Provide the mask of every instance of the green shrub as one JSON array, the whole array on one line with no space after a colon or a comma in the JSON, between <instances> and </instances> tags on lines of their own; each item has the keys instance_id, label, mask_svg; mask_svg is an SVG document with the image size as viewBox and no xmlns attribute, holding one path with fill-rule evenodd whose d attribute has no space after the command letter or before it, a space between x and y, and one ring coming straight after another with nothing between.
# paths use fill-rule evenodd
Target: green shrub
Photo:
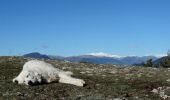
<instances>
[{"instance_id":1,"label":"green shrub","mask_svg":"<svg viewBox=\"0 0 170 100\"><path fill-rule=\"evenodd\" d=\"M167 57L167 58L163 60L160 64L162 67L166 68L170 68L170 57Z\"/></svg>"},{"instance_id":2,"label":"green shrub","mask_svg":"<svg viewBox=\"0 0 170 100\"><path fill-rule=\"evenodd\" d=\"M146 67L153 67L153 64L152 59L148 59L146 63L146 64L143 65Z\"/></svg>"}]
</instances>

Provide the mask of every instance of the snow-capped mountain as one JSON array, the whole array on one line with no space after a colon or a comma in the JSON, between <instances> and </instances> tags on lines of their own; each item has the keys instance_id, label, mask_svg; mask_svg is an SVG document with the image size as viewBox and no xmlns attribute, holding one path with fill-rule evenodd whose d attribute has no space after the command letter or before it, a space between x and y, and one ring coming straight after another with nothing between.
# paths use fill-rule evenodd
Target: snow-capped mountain
<instances>
[{"instance_id":1,"label":"snow-capped mountain","mask_svg":"<svg viewBox=\"0 0 170 100\"><path fill-rule=\"evenodd\" d=\"M90 53L86 55L90 55L98 57L106 57L119 58L123 58L125 56L114 55L106 53L100 52L98 53Z\"/></svg>"},{"instance_id":2,"label":"snow-capped mountain","mask_svg":"<svg viewBox=\"0 0 170 100\"><path fill-rule=\"evenodd\" d=\"M101 52L99 53L91 53L83 55L75 56L65 57L57 56L49 55L41 54L36 52L34 53L30 53L23 56L25 57L40 58L44 58L45 56L45 59L54 59L66 61L75 62L87 62L101 64L123 64L130 65L142 63L142 62L146 62L148 59L152 59L154 61L160 58L162 56L158 55L160 56L151 56L153 55L145 56L124 56L114 55L106 53Z\"/></svg>"}]
</instances>

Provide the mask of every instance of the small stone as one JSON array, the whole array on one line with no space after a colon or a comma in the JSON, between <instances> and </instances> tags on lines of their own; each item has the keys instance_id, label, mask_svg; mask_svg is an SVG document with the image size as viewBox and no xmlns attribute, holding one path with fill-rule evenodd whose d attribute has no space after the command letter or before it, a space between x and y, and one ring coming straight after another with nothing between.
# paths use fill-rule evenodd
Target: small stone
<instances>
[{"instance_id":1,"label":"small stone","mask_svg":"<svg viewBox=\"0 0 170 100\"><path fill-rule=\"evenodd\" d=\"M86 72L79 72L82 74L86 74Z\"/></svg>"},{"instance_id":2,"label":"small stone","mask_svg":"<svg viewBox=\"0 0 170 100\"><path fill-rule=\"evenodd\" d=\"M170 82L170 79L165 80L168 82Z\"/></svg>"},{"instance_id":3,"label":"small stone","mask_svg":"<svg viewBox=\"0 0 170 100\"><path fill-rule=\"evenodd\" d=\"M115 100L121 100L123 99L117 98L112 99Z\"/></svg>"},{"instance_id":4,"label":"small stone","mask_svg":"<svg viewBox=\"0 0 170 100\"><path fill-rule=\"evenodd\" d=\"M158 92L158 90L156 89L152 89L154 90L150 91L157 94Z\"/></svg>"},{"instance_id":5,"label":"small stone","mask_svg":"<svg viewBox=\"0 0 170 100\"><path fill-rule=\"evenodd\" d=\"M24 96L24 93L18 92L15 94L18 96Z\"/></svg>"}]
</instances>

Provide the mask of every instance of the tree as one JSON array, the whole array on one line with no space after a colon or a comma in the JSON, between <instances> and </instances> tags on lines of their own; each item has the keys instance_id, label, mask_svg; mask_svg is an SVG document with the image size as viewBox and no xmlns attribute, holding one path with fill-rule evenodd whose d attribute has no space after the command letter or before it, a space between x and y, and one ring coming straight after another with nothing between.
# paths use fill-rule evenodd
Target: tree
<instances>
[{"instance_id":1,"label":"tree","mask_svg":"<svg viewBox=\"0 0 170 100\"><path fill-rule=\"evenodd\" d=\"M153 64L152 59L148 59L146 63L146 64L143 65L146 67L153 67Z\"/></svg>"},{"instance_id":2,"label":"tree","mask_svg":"<svg viewBox=\"0 0 170 100\"><path fill-rule=\"evenodd\" d=\"M167 58L163 60L160 64L162 67L166 68L170 68L170 57L168 56L169 57L165 57Z\"/></svg>"}]
</instances>

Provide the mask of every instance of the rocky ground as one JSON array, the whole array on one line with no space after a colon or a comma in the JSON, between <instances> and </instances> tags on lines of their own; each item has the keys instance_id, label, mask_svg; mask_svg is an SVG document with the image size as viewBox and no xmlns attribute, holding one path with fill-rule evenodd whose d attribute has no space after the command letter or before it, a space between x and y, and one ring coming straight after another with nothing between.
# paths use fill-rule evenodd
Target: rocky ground
<instances>
[{"instance_id":1,"label":"rocky ground","mask_svg":"<svg viewBox=\"0 0 170 100\"><path fill-rule=\"evenodd\" d=\"M80 78L85 80L87 84L85 87L79 87L71 85L58 83L47 84L34 86L19 85L12 83L12 79L18 75L21 70L24 63L31 59L19 57L0 57L0 99L9 100L27 99L34 100L40 99L57 100L157 100L170 99L170 69L161 68L139 67L128 66L112 65L95 64L83 63L74 63L58 61L50 60L45 60L48 62L59 68L67 71L71 71L74 73L74 77Z\"/></svg>"}]
</instances>

